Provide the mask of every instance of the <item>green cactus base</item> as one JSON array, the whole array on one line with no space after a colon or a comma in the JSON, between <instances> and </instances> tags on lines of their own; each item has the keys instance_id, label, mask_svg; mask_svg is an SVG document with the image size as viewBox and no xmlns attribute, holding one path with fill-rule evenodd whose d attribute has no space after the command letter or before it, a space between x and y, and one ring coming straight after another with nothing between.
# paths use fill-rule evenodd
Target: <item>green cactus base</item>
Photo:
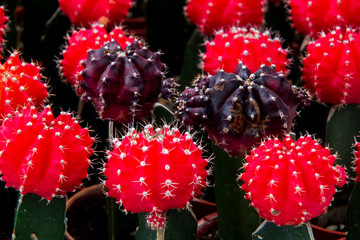
<instances>
[{"instance_id":1,"label":"green cactus base","mask_svg":"<svg viewBox=\"0 0 360 240\"><path fill-rule=\"evenodd\" d=\"M241 158L229 157L229 155L218 147L214 145L213 148L215 156L214 162L215 168L215 194L218 212L219 228L219 235L220 239L229 240L234 240L243 239L241 240L251 239L251 235L258 226L259 224L259 218L254 208L249 206L249 202L244 197L245 193L240 188L240 182L236 181L238 173L240 174L239 170L243 164L243 159Z\"/></svg>"},{"instance_id":2,"label":"green cactus base","mask_svg":"<svg viewBox=\"0 0 360 240\"><path fill-rule=\"evenodd\" d=\"M194 216L189 210L185 210L172 209L166 212L166 227L164 233L164 238L158 238L157 232L148 228L146 221L147 213L138 213L139 223L139 227L136 233L136 240L195 240L197 231L197 222Z\"/></svg>"},{"instance_id":3,"label":"green cactus base","mask_svg":"<svg viewBox=\"0 0 360 240\"><path fill-rule=\"evenodd\" d=\"M346 213L348 231L346 239L350 240L353 239L360 239L360 223L359 219L360 213L360 183L357 182L354 188L351 196L349 200L349 202Z\"/></svg>"},{"instance_id":4,"label":"green cactus base","mask_svg":"<svg viewBox=\"0 0 360 240\"><path fill-rule=\"evenodd\" d=\"M66 198L58 198L56 197L50 202L35 194L29 193L24 196L20 195L15 219L15 223L13 235L13 239L20 240L39 240L44 239L59 240L63 240L65 236L65 231L66 227L65 222Z\"/></svg>"},{"instance_id":5,"label":"green cactus base","mask_svg":"<svg viewBox=\"0 0 360 240\"><path fill-rule=\"evenodd\" d=\"M271 240L275 239L298 240L314 240L314 238L311 226L309 222L307 224L303 224L299 226L279 226L273 223L266 220L265 220L252 235L252 240Z\"/></svg>"}]
</instances>

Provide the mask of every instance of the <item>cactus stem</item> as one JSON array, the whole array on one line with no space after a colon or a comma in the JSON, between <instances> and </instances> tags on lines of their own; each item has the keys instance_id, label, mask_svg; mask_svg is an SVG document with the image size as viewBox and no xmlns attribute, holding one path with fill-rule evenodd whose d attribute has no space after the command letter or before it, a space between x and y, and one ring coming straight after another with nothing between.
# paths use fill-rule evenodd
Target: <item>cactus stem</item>
<instances>
[{"instance_id":1,"label":"cactus stem","mask_svg":"<svg viewBox=\"0 0 360 240\"><path fill-rule=\"evenodd\" d=\"M165 238L165 228L159 228L161 229L157 229L157 240L164 240Z\"/></svg>"}]
</instances>

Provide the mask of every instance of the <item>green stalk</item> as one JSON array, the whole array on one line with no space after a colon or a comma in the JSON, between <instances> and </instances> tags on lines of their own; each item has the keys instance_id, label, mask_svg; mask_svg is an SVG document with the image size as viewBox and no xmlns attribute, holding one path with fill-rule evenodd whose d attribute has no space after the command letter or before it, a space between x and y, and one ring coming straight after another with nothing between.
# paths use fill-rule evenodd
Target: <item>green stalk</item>
<instances>
[{"instance_id":1,"label":"green stalk","mask_svg":"<svg viewBox=\"0 0 360 240\"><path fill-rule=\"evenodd\" d=\"M15 223L13 235L13 239L20 240L40 240L44 239L59 240L64 240L66 227L65 222L66 198L62 197L61 198L55 197L50 202L35 194L29 193L24 196L20 195L19 196L18 204L15 217Z\"/></svg>"},{"instance_id":2,"label":"green stalk","mask_svg":"<svg viewBox=\"0 0 360 240\"><path fill-rule=\"evenodd\" d=\"M310 223L302 224L298 226L279 226L273 223L266 220L265 220L253 234L252 237L253 240L271 240L275 239L298 240L315 240Z\"/></svg>"},{"instance_id":3,"label":"green stalk","mask_svg":"<svg viewBox=\"0 0 360 240\"><path fill-rule=\"evenodd\" d=\"M197 226L197 221L194 215L190 211L186 209L182 210L175 209L171 209L166 212L166 219L165 217L166 224L165 228L161 231L151 230L147 225L146 219L148 214L146 213L138 213L139 221L139 227L136 233L136 240L196 240Z\"/></svg>"},{"instance_id":4,"label":"green stalk","mask_svg":"<svg viewBox=\"0 0 360 240\"><path fill-rule=\"evenodd\" d=\"M218 212L219 228L219 235L220 239L228 240L251 239L252 234L259 224L259 218L254 208L249 206L249 201L244 199L244 192L239 188L240 183L236 181L239 171L243 164L243 158L231 157L217 146L213 146L215 157L214 161L215 169L215 193Z\"/></svg>"},{"instance_id":5,"label":"green stalk","mask_svg":"<svg viewBox=\"0 0 360 240\"><path fill-rule=\"evenodd\" d=\"M349 200L349 203L347 208L346 215L348 231L346 239L350 240L353 239L360 239L360 203L360 183L357 182L354 188L351 196Z\"/></svg>"}]
</instances>

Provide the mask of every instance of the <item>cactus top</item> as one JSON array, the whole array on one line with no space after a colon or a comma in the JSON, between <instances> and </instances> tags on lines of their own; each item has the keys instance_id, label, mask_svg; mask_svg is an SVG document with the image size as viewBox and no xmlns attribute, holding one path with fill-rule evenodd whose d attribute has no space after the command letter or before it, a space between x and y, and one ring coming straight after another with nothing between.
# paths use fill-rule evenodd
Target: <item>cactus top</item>
<instances>
[{"instance_id":1,"label":"cactus top","mask_svg":"<svg viewBox=\"0 0 360 240\"><path fill-rule=\"evenodd\" d=\"M255 25L261 25L263 21L264 6L265 0L193 0L189 0L185 8L185 12L190 21L196 25L205 35L211 35L215 33L215 31L225 27Z\"/></svg>"},{"instance_id":2,"label":"cactus top","mask_svg":"<svg viewBox=\"0 0 360 240\"><path fill-rule=\"evenodd\" d=\"M285 74L288 72L286 68L289 63L287 50L282 48L281 41L278 37L272 38L269 31L260 32L260 31L254 28L246 29L248 28L233 27L228 30L220 30L216 32L213 40L206 42L206 52L202 55L204 62L204 70L212 75L214 75L218 70L222 69L227 72L233 72L236 68L240 60L242 62L248 67L251 72L255 72L262 64L269 65L275 65L276 70Z\"/></svg>"},{"instance_id":3,"label":"cactus top","mask_svg":"<svg viewBox=\"0 0 360 240\"><path fill-rule=\"evenodd\" d=\"M347 26L360 27L360 18L359 14L360 8L360 1L356 0L289 0L290 12L290 17L293 23L294 28L300 33L305 35L308 34L312 35L313 37L317 37L320 32L329 30L336 26L341 26L343 29Z\"/></svg>"},{"instance_id":4,"label":"cactus top","mask_svg":"<svg viewBox=\"0 0 360 240\"><path fill-rule=\"evenodd\" d=\"M177 128L168 126L154 129L152 125L147 125L142 132L137 132L132 128L121 140L117 139L113 139L114 149L108 153L108 162L105 166L104 174L107 178L105 185L108 189L108 196L115 198L119 204L122 204L126 210L135 213L140 212L157 213L162 213L173 208L184 208L193 197L200 195L202 188L207 184L204 180L208 174L205 168L208 162L202 158L202 151L193 143L192 136L188 133L182 135Z\"/></svg>"},{"instance_id":5,"label":"cactus top","mask_svg":"<svg viewBox=\"0 0 360 240\"><path fill-rule=\"evenodd\" d=\"M73 191L75 186L81 185L81 180L87 176L87 169L89 165L89 158L93 153L92 146L94 139L90 137L87 129L81 128L77 121L71 117L70 113L63 112L55 119L49 106L44 108L39 114L33 106L16 112L10 118L6 118L3 124L0 128L0 174L7 187L13 187L19 190L22 195L29 193L34 193L46 199L50 200L57 195L63 195L69 191Z\"/></svg>"},{"instance_id":6,"label":"cactus top","mask_svg":"<svg viewBox=\"0 0 360 240\"><path fill-rule=\"evenodd\" d=\"M130 8L132 4L133 0L59 0L60 9L66 14L74 25L81 26L89 26L94 23L97 22L104 24L113 26L121 23L123 19L127 16Z\"/></svg>"},{"instance_id":7,"label":"cactus top","mask_svg":"<svg viewBox=\"0 0 360 240\"><path fill-rule=\"evenodd\" d=\"M45 99L48 95L46 84L41 81L42 76L40 72L40 67L33 63L27 63L22 61L19 56L20 52L13 52L3 64L0 64L0 123L2 122L4 117L11 115L13 111L28 104L32 104L38 107L43 104Z\"/></svg>"},{"instance_id":8,"label":"cactus top","mask_svg":"<svg viewBox=\"0 0 360 240\"><path fill-rule=\"evenodd\" d=\"M194 87L186 89L178 100L178 109L177 113L184 123L194 125L203 124L210 138L225 151L234 156L242 156L253 147L259 144L264 137L271 135L275 135L280 137L290 130L293 120L296 115L297 100L291 85L282 73L276 73L274 66L268 66L262 65L253 75L244 64L240 63L233 73L228 73L222 70L218 71L215 75L206 77L200 77L194 82Z\"/></svg>"},{"instance_id":9,"label":"cactus top","mask_svg":"<svg viewBox=\"0 0 360 240\"><path fill-rule=\"evenodd\" d=\"M330 149L322 147L319 143L310 136L306 136L300 137L297 141L293 141L290 136L286 136L282 142L275 138L269 138L257 148L252 150L250 155L246 156L246 162L244 166L245 172L241 174L239 178L243 181L242 188L246 193L245 197L251 201L251 205L256 209L260 216L279 225L298 225L318 216L326 211L332 200L335 192L335 185L341 187L346 181L346 177L344 168L334 165L336 157L330 154Z\"/></svg>"},{"instance_id":10,"label":"cactus top","mask_svg":"<svg viewBox=\"0 0 360 240\"><path fill-rule=\"evenodd\" d=\"M360 89L360 67L358 57L360 54L360 34L353 29L349 28L343 30L339 27L337 27L327 34L323 34L315 41L308 44L307 49L307 54L303 61L303 74L302 79L309 90L317 96L322 103L340 104L356 104L360 103L360 97L359 93Z\"/></svg>"}]
</instances>

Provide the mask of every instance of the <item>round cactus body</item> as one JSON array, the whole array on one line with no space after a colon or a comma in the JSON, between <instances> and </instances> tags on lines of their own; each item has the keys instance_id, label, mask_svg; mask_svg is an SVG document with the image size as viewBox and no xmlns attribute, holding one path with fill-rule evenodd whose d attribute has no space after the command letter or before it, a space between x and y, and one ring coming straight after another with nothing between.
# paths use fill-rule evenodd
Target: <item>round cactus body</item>
<instances>
[{"instance_id":1,"label":"round cactus body","mask_svg":"<svg viewBox=\"0 0 360 240\"><path fill-rule=\"evenodd\" d=\"M204 70L212 75L214 75L218 70L222 69L227 72L233 72L236 68L240 60L248 67L251 72L255 72L262 64L269 65L275 65L276 70L287 74L287 69L286 68L290 61L287 59L288 51L282 48L281 39L277 38L272 38L269 31L261 32L253 28L249 30L245 28L236 28L234 27L226 31L221 30L216 33L214 39L206 43L206 51L203 55L204 65Z\"/></svg>"},{"instance_id":2,"label":"round cactus body","mask_svg":"<svg viewBox=\"0 0 360 240\"><path fill-rule=\"evenodd\" d=\"M12 53L4 64L0 64L0 73L1 77L0 82L0 124L3 120L3 118L7 116L19 108L31 104L35 105L36 107L40 107L44 102L45 98L48 96L46 84L40 81L42 76L40 72L40 67L39 67L33 63L27 63L20 61L19 52Z\"/></svg>"},{"instance_id":3,"label":"round cactus body","mask_svg":"<svg viewBox=\"0 0 360 240\"><path fill-rule=\"evenodd\" d=\"M338 27L326 35L323 35L315 41L310 43L307 47L307 55L303 60L302 79L305 83L305 85L312 93L316 94L320 101L324 103L339 104L343 104L360 103L360 97L359 93L360 89L360 81L357 80L360 78L359 62L356 60L360 53L360 35L354 29L348 28L344 32Z\"/></svg>"},{"instance_id":4,"label":"round cactus body","mask_svg":"<svg viewBox=\"0 0 360 240\"><path fill-rule=\"evenodd\" d=\"M355 162L354 160L355 167L356 179L354 179L358 182L360 182L360 159L359 161L360 157L360 143L357 142L356 144L357 150L355 153Z\"/></svg>"},{"instance_id":5,"label":"round cactus body","mask_svg":"<svg viewBox=\"0 0 360 240\"><path fill-rule=\"evenodd\" d=\"M279 225L298 225L318 216L326 211L332 200L336 190L335 185L341 187L346 181L346 176L344 168L337 166L333 166L336 156L330 154L330 149L322 147L319 143L310 136L304 136L295 141L288 135L281 141L275 138L268 139L257 148L251 151L251 154L247 156L244 168L245 172L238 177L243 181L242 189L247 192L245 197L252 202L250 205L256 209L260 216Z\"/></svg>"},{"instance_id":6,"label":"round cactus body","mask_svg":"<svg viewBox=\"0 0 360 240\"><path fill-rule=\"evenodd\" d=\"M228 73L224 71L220 71L214 75L209 77L201 77L195 81L194 87L185 89L178 101L178 114L180 119L186 124L203 124L210 138L219 146L229 154L235 156L242 156L254 146L259 144L262 139L267 136L272 135L280 137L290 130L293 120L296 115L297 99L291 85L281 73L275 73L275 67L261 66L253 75L246 66L240 63L233 73Z\"/></svg>"},{"instance_id":7,"label":"round cactus body","mask_svg":"<svg viewBox=\"0 0 360 240\"><path fill-rule=\"evenodd\" d=\"M0 173L7 187L12 187L18 189L22 195L29 193L34 193L46 199L50 200L56 195L64 195L66 192L74 190L74 186L80 185L82 180L87 176L87 169L89 165L89 158L93 152L91 148L94 140L90 137L87 129L83 129L69 113L63 112L55 119L49 106L45 107L41 113L37 113L35 107L25 108L20 111L15 112L13 117L5 119L0 129Z\"/></svg>"},{"instance_id":8,"label":"round cactus body","mask_svg":"<svg viewBox=\"0 0 360 240\"><path fill-rule=\"evenodd\" d=\"M118 203L123 205L126 210L133 213L142 212L153 213L148 219L150 227L156 228L160 228L164 225L163 213L172 208L184 208L192 198L201 194L201 189L207 184L204 180L208 174L204 168L207 166L207 161L202 158L202 151L193 143L192 136L188 133L182 135L177 128L166 126L154 129L152 125L147 125L142 132L137 132L132 128L121 140L117 139L113 139L114 149L108 153L108 163L106 163L104 173L107 179L105 185L108 189L108 196L115 198Z\"/></svg>"},{"instance_id":9,"label":"round cactus body","mask_svg":"<svg viewBox=\"0 0 360 240\"><path fill-rule=\"evenodd\" d=\"M115 25L120 24L127 15L132 4L133 0L59 0L60 9L67 15L72 23L77 26L88 26L96 22L100 22L104 24L108 24Z\"/></svg>"},{"instance_id":10,"label":"round cactus body","mask_svg":"<svg viewBox=\"0 0 360 240\"><path fill-rule=\"evenodd\" d=\"M88 58L84 63L85 68L82 72L83 82L79 83L84 91L83 98L92 100L101 118L115 121L121 123L128 123L135 119L140 119L149 115L164 86L169 92L172 85L170 80L163 84L163 73L165 70L165 65L160 60L160 53L151 51L135 40L124 49L114 40L112 40L99 49L89 51Z\"/></svg>"},{"instance_id":11,"label":"round cactus body","mask_svg":"<svg viewBox=\"0 0 360 240\"><path fill-rule=\"evenodd\" d=\"M113 39L118 43L124 48L134 40L134 38L125 34L121 27L115 27L109 34L103 25L93 25L91 29L87 29L83 28L79 30L72 32L71 37L68 37L67 41L67 45L62 54L63 58L60 62L60 66L62 74L66 81L75 87L78 94L81 95L81 91L79 88L79 82L83 81L82 77L80 73L84 68L83 63L88 57L88 51L91 49L98 49L105 44L104 43Z\"/></svg>"},{"instance_id":12,"label":"round cactus body","mask_svg":"<svg viewBox=\"0 0 360 240\"><path fill-rule=\"evenodd\" d=\"M215 31L225 27L255 25L260 26L263 22L264 7L265 1L263 0L193 0L189 0L185 8L186 14L190 21L196 25L205 35L212 35Z\"/></svg>"},{"instance_id":13,"label":"round cactus body","mask_svg":"<svg viewBox=\"0 0 360 240\"><path fill-rule=\"evenodd\" d=\"M359 27L360 25L360 17L358 13L360 10L360 1L342 0L289 0L291 18L294 27L300 34L309 34L315 37L322 31L328 32L328 31L336 26L341 26L342 28L346 28L346 26Z\"/></svg>"}]
</instances>

